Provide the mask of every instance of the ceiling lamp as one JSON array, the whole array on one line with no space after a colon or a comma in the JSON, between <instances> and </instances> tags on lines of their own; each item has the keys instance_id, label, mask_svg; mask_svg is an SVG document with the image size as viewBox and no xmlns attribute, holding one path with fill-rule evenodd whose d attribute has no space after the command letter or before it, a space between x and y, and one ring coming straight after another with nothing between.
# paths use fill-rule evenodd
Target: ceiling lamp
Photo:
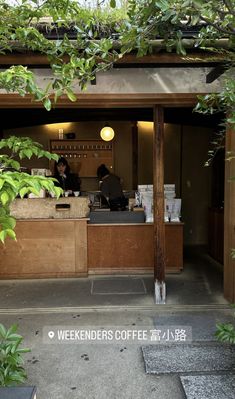
<instances>
[{"instance_id":1,"label":"ceiling lamp","mask_svg":"<svg viewBox=\"0 0 235 399\"><path fill-rule=\"evenodd\" d=\"M101 138L105 141L111 141L114 137L115 134L113 129L109 126L107 125L105 126L101 129L100 134Z\"/></svg>"}]
</instances>

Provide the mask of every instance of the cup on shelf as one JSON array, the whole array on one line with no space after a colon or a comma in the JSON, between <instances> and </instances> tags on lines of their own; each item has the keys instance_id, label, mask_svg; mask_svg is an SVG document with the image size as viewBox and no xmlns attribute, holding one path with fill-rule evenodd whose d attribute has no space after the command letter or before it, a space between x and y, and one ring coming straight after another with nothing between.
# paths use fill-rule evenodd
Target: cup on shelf
<instances>
[{"instance_id":1,"label":"cup on shelf","mask_svg":"<svg viewBox=\"0 0 235 399\"><path fill-rule=\"evenodd\" d=\"M69 191L65 191L64 194L65 197L68 197L70 192Z\"/></svg>"},{"instance_id":2,"label":"cup on shelf","mask_svg":"<svg viewBox=\"0 0 235 399\"><path fill-rule=\"evenodd\" d=\"M74 196L77 197L80 195L80 191L74 191Z\"/></svg>"}]
</instances>

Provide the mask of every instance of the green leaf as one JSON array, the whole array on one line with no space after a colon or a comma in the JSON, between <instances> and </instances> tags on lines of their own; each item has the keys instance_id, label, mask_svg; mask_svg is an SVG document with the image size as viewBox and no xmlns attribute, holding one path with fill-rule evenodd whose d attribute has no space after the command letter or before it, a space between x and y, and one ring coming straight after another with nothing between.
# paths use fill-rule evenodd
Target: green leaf
<instances>
[{"instance_id":1,"label":"green leaf","mask_svg":"<svg viewBox=\"0 0 235 399\"><path fill-rule=\"evenodd\" d=\"M7 332L7 336L9 336L11 334L16 333L17 329L18 329L18 325L17 324L13 324L8 330Z\"/></svg>"},{"instance_id":2,"label":"green leaf","mask_svg":"<svg viewBox=\"0 0 235 399\"><path fill-rule=\"evenodd\" d=\"M23 188L19 190L19 194L22 199L27 193L28 195L29 189L28 187L27 187L23 187Z\"/></svg>"},{"instance_id":3,"label":"green leaf","mask_svg":"<svg viewBox=\"0 0 235 399\"><path fill-rule=\"evenodd\" d=\"M3 192L0 196L1 201L3 206L6 205L9 200L9 196L8 196L7 192Z\"/></svg>"},{"instance_id":4,"label":"green leaf","mask_svg":"<svg viewBox=\"0 0 235 399\"><path fill-rule=\"evenodd\" d=\"M51 110L51 100L48 98L47 98L43 100L43 104L46 110L49 111Z\"/></svg>"},{"instance_id":5,"label":"green leaf","mask_svg":"<svg viewBox=\"0 0 235 399\"><path fill-rule=\"evenodd\" d=\"M116 6L116 0L110 0L110 7L115 8Z\"/></svg>"},{"instance_id":6,"label":"green leaf","mask_svg":"<svg viewBox=\"0 0 235 399\"><path fill-rule=\"evenodd\" d=\"M31 349L29 348L21 348L23 349L18 349L17 352L20 353L26 353L31 352Z\"/></svg>"},{"instance_id":7,"label":"green leaf","mask_svg":"<svg viewBox=\"0 0 235 399\"><path fill-rule=\"evenodd\" d=\"M15 341L17 342L22 340L22 337L18 334L14 334L16 333L8 334L7 332L7 337L6 335L7 340L11 341Z\"/></svg>"},{"instance_id":8,"label":"green leaf","mask_svg":"<svg viewBox=\"0 0 235 399\"><path fill-rule=\"evenodd\" d=\"M7 332L6 329L2 323L0 323L0 334L1 338L5 338Z\"/></svg>"},{"instance_id":9,"label":"green leaf","mask_svg":"<svg viewBox=\"0 0 235 399\"><path fill-rule=\"evenodd\" d=\"M14 229L16 222L14 218L9 216L4 215L3 218L1 215L0 218L0 223L3 229L9 229L7 228Z\"/></svg>"},{"instance_id":10,"label":"green leaf","mask_svg":"<svg viewBox=\"0 0 235 399\"><path fill-rule=\"evenodd\" d=\"M63 190L59 187L54 186L52 191L56 194L57 200L60 196L61 194L62 196Z\"/></svg>"},{"instance_id":11,"label":"green leaf","mask_svg":"<svg viewBox=\"0 0 235 399\"><path fill-rule=\"evenodd\" d=\"M31 158L33 154L32 150L28 149L25 149L24 152L25 156L29 159Z\"/></svg>"},{"instance_id":12,"label":"green leaf","mask_svg":"<svg viewBox=\"0 0 235 399\"><path fill-rule=\"evenodd\" d=\"M16 232L15 234L14 230L10 229L7 229L5 230L8 236L13 239L16 240Z\"/></svg>"},{"instance_id":13,"label":"green leaf","mask_svg":"<svg viewBox=\"0 0 235 399\"><path fill-rule=\"evenodd\" d=\"M76 95L74 93L71 89L67 88L66 91L66 93L68 97L70 100L70 101L75 102L77 99Z\"/></svg>"},{"instance_id":14,"label":"green leaf","mask_svg":"<svg viewBox=\"0 0 235 399\"><path fill-rule=\"evenodd\" d=\"M1 230L0 233L0 240L3 244L5 241L5 237L6 239L7 234L6 230Z\"/></svg>"},{"instance_id":15,"label":"green leaf","mask_svg":"<svg viewBox=\"0 0 235 399\"><path fill-rule=\"evenodd\" d=\"M40 191L33 187L29 187L31 188L28 188L28 193L32 193L36 195L37 196L41 195L40 194Z\"/></svg>"},{"instance_id":16,"label":"green leaf","mask_svg":"<svg viewBox=\"0 0 235 399\"><path fill-rule=\"evenodd\" d=\"M5 182L5 179L1 178L0 179L0 190L1 190Z\"/></svg>"}]
</instances>

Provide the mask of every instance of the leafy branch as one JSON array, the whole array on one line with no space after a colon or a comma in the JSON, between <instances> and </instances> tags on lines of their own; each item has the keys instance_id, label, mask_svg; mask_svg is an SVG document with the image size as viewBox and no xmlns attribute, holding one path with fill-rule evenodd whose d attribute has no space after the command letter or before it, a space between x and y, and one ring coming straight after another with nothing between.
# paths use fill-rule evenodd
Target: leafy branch
<instances>
[{"instance_id":1,"label":"leafy branch","mask_svg":"<svg viewBox=\"0 0 235 399\"><path fill-rule=\"evenodd\" d=\"M11 136L10 138L0 140L0 149L7 149L11 154L1 154L0 157L0 239L3 243L7 236L16 239L15 231L14 230L16 223L15 219L10 215L10 205L17 197L24 198L25 195L32 193L39 197L40 193L40 189L44 189L54 193L58 199L62 190L54 185L55 179L41 176L33 176L27 173L21 171L21 166L19 161L25 158L31 159L32 155L38 158L45 157L50 160L58 160L58 156L43 149L41 144L33 141L29 138L25 137L19 138L20 137Z\"/></svg>"}]
</instances>

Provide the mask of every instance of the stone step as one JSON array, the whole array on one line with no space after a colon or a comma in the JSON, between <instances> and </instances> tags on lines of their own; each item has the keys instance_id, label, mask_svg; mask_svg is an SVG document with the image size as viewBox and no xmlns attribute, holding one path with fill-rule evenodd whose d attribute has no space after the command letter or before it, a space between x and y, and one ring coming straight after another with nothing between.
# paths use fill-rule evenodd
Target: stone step
<instances>
[{"instance_id":1,"label":"stone step","mask_svg":"<svg viewBox=\"0 0 235 399\"><path fill-rule=\"evenodd\" d=\"M148 374L165 374L176 373L183 374L181 373L214 372L226 371L229 372L235 372L235 345L225 344L213 342L202 341L189 344L184 344L180 343L174 344L162 344L143 346L142 349L146 372Z\"/></svg>"},{"instance_id":2,"label":"stone step","mask_svg":"<svg viewBox=\"0 0 235 399\"><path fill-rule=\"evenodd\" d=\"M235 375L231 374L220 374L218 375L203 375L179 376L187 399L235 399Z\"/></svg>"}]
</instances>

